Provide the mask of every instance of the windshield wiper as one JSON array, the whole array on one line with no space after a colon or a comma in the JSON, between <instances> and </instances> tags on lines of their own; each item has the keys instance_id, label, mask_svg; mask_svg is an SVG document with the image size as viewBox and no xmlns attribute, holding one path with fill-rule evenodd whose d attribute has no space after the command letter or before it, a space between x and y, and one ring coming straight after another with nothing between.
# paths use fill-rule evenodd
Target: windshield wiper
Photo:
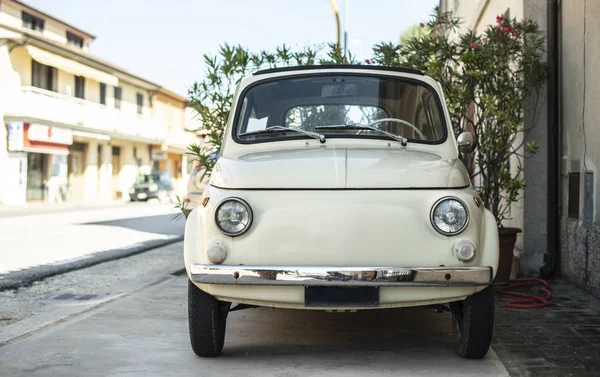
<instances>
[{"instance_id":1,"label":"windshield wiper","mask_svg":"<svg viewBox=\"0 0 600 377\"><path fill-rule=\"evenodd\" d=\"M265 129L261 130L252 131L239 134L238 136L246 136L262 134L268 133L279 132L296 132L301 134L307 136L317 139L322 143L326 142L326 136L316 132L304 130L299 128L293 127L273 126Z\"/></svg>"},{"instance_id":2,"label":"windshield wiper","mask_svg":"<svg viewBox=\"0 0 600 377\"><path fill-rule=\"evenodd\" d=\"M387 118L383 119L380 119L365 125L360 124L356 124L352 122L344 125L332 125L318 126L314 128L319 129L346 129L348 128L366 130L370 130L378 132L396 141L400 142L402 146L406 146L408 139L402 136L394 134L378 128L373 126L376 124L381 123L385 121L395 121L394 118ZM406 121L402 121L403 124Z\"/></svg>"}]
</instances>

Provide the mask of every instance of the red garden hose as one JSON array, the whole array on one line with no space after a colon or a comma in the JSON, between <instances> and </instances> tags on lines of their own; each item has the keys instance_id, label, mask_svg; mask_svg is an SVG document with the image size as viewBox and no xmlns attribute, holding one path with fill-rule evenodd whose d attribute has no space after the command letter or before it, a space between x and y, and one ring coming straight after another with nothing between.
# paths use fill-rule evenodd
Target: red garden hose
<instances>
[{"instance_id":1,"label":"red garden hose","mask_svg":"<svg viewBox=\"0 0 600 377\"><path fill-rule=\"evenodd\" d=\"M497 290L499 294L505 294L520 297L523 299L517 299L506 302L505 306L509 308L526 309L534 309L547 307L548 303L547 300L551 299L552 295L549 289L549 281L538 278L522 278L509 281L509 284ZM527 286L537 285L535 284L543 284L539 291L545 295L541 296L512 291L510 289Z\"/></svg>"}]
</instances>

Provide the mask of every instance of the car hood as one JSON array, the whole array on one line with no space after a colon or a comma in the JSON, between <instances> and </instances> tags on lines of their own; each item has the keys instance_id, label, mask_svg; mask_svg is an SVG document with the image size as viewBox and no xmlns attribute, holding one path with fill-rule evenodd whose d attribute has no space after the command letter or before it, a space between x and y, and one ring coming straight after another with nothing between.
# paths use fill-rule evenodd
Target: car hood
<instances>
[{"instance_id":1,"label":"car hood","mask_svg":"<svg viewBox=\"0 0 600 377\"><path fill-rule=\"evenodd\" d=\"M256 189L329 189L422 188L455 188L468 186L470 182L467 170L459 159L445 159L434 153L416 151L361 148L321 148L319 149L303 149L261 152L242 155L233 158L221 157L212 171L211 184L223 188Z\"/></svg>"}]
</instances>

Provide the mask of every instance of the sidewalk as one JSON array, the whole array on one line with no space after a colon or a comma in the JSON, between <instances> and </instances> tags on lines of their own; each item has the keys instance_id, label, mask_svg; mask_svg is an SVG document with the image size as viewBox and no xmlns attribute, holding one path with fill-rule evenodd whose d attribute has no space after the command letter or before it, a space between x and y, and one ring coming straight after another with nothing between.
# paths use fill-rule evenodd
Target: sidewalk
<instances>
[{"instance_id":1,"label":"sidewalk","mask_svg":"<svg viewBox=\"0 0 600 377\"><path fill-rule=\"evenodd\" d=\"M46 202L30 203L22 205L8 205L0 204L0 218L8 218L42 214L61 213L88 210L93 209L112 208L134 204L127 201L121 200L109 200L107 201L71 201L60 203L50 203Z\"/></svg>"},{"instance_id":2,"label":"sidewalk","mask_svg":"<svg viewBox=\"0 0 600 377\"><path fill-rule=\"evenodd\" d=\"M110 207L72 207L70 212L66 208L38 207L46 212L39 214L31 214L27 211L22 215L12 217L0 218L0 289L11 289L45 277L84 267L107 260L118 258L182 239L185 222L182 216L176 217L176 212L169 204L139 203L129 203Z\"/></svg>"},{"instance_id":3,"label":"sidewalk","mask_svg":"<svg viewBox=\"0 0 600 377\"><path fill-rule=\"evenodd\" d=\"M553 296L546 308L540 309L508 309L503 304L514 297L501 295L497 295L495 330L493 348L513 376L561 376L600 376L600 300L592 295L564 280L553 280L549 286ZM537 286L521 291L535 294L539 292Z\"/></svg>"}]
</instances>

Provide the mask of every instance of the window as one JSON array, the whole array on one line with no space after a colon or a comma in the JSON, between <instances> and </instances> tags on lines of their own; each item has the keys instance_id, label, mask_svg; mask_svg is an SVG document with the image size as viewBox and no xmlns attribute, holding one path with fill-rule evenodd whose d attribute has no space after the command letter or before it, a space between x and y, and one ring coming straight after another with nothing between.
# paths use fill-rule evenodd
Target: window
<instances>
[{"instance_id":1,"label":"window","mask_svg":"<svg viewBox=\"0 0 600 377\"><path fill-rule=\"evenodd\" d=\"M320 125L333 124L347 124L351 123L362 124L367 124L376 120L388 117L387 113L379 107L358 105L318 105L300 106L294 107L287 112L285 116L285 127L296 127L313 128ZM252 115L248 120L249 131L252 123L256 124L255 129L264 129L268 122L267 118L253 120ZM257 125L261 123L262 127Z\"/></svg>"},{"instance_id":2,"label":"window","mask_svg":"<svg viewBox=\"0 0 600 377\"><path fill-rule=\"evenodd\" d=\"M104 105L106 105L106 84L104 83L100 83L100 103Z\"/></svg>"},{"instance_id":3,"label":"window","mask_svg":"<svg viewBox=\"0 0 600 377\"><path fill-rule=\"evenodd\" d=\"M568 176L568 217L578 219L580 211L580 182L581 178L579 172L571 172Z\"/></svg>"},{"instance_id":4,"label":"window","mask_svg":"<svg viewBox=\"0 0 600 377\"><path fill-rule=\"evenodd\" d=\"M246 143L283 140L307 137L295 132L259 132L275 126L291 127L307 131L316 131L332 138L388 139L383 131L408 138L409 142L431 144L437 144L446 140L447 130L437 92L426 84L399 78L370 75L327 75L276 79L263 83L258 83L250 87L242 94L243 98L241 110L236 115L234 137ZM358 129L347 125L370 125L376 129Z\"/></svg>"},{"instance_id":5,"label":"window","mask_svg":"<svg viewBox=\"0 0 600 377\"><path fill-rule=\"evenodd\" d=\"M49 66L44 65L32 59L32 85L36 87L44 89L53 91L57 92L57 72L56 68Z\"/></svg>"},{"instance_id":6,"label":"window","mask_svg":"<svg viewBox=\"0 0 600 377\"><path fill-rule=\"evenodd\" d=\"M142 114L143 108L143 94L139 93L138 92L136 96L137 104L137 112L138 114Z\"/></svg>"},{"instance_id":7,"label":"window","mask_svg":"<svg viewBox=\"0 0 600 377\"><path fill-rule=\"evenodd\" d=\"M114 94L115 108L121 109L122 88L120 87L114 87Z\"/></svg>"},{"instance_id":8,"label":"window","mask_svg":"<svg viewBox=\"0 0 600 377\"><path fill-rule=\"evenodd\" d=\"M44 28L44 20L40 18L34 16L26 12L22 11L22 26L29 29L41 32L43 32Z\"/></svg>"},{"instance_id":9,"label":"window","mask_svg":"<svg viewBox=\"0 0 600 377\"><path fill-rule=\"evenodd\" d=\"M67 44L68 44L79 47L79 48L83 48L83 38L76 35L68 31L66 32L67 38Z\"/></svg>"},{"instance_id":10,"label":"window","mask_svg":"<svg viewBox=\"0 0 600 377\"><path fill-rule=\"evenodd\" d=\"M85 78L82 76L75 76L75 97L83 99L84 98L85 98L84 94L85 86Z\"/></svg>"}]
</instances>

